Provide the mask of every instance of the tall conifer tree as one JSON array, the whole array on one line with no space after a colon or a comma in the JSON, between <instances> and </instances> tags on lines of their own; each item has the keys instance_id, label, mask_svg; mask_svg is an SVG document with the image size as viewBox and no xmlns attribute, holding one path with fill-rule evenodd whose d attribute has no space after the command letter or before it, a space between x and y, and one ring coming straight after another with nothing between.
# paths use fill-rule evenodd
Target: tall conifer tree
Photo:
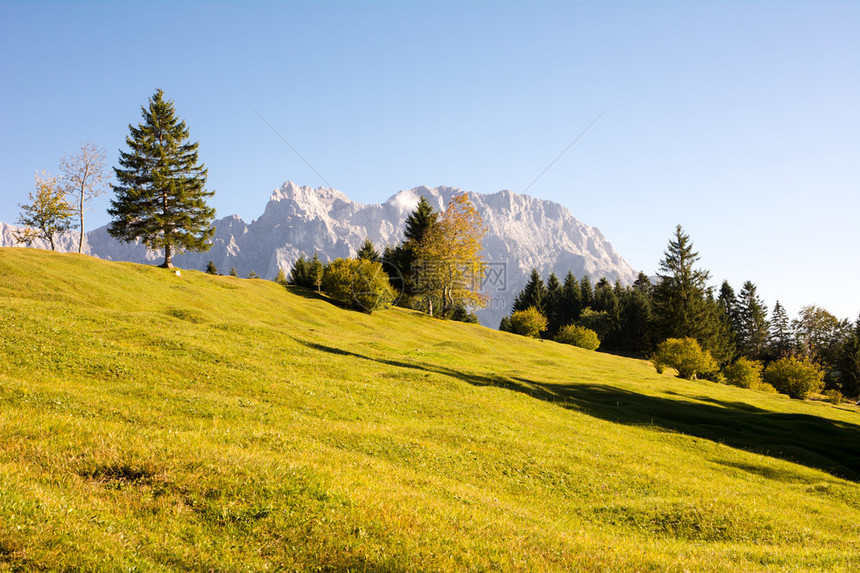
<instances>
[{"instance_id":1,"label":"tall conifer tree","mask_svg":"<svg viewBox=\"0 0 860 573\"><path fill-rule=\"evenodd\" d=\"M589 276L585 274L580 281L580 298L582 311L586 308L591 307L594 303L594 290Z\"/></svg>"},{"instance_id":2,"label":"tall conifer tree","mask_svg":"<svg viewBox=\"0 0 860 573\"><path fill-rule=\"evenodd\" d=\"M769 338L770 352L773 358L780 358L790 355L793 348L793 333L791 328L791 324L786 311L779 301L777 300L773 309L770 324Z\"/></svg>"},{"instance_id":3,"label":"tall conifer tree","mask_svg":"<svg viewBox=\"0 0 860 573\"><path fill-rule=\"evenodd\" d=\"M856 398L860 397L860 317L859 315L850 332L846 338L842 346L838 361L838 366L840 373L840 382L841 390L844 395L852 398Z\"/></svg>"},{"instance_id":4,"label":"tall conifer tree","mask_svg":"<svg viewBox=\"0 0 860 573\"><path fill-rule=\"evenodd\" d=\"M356 258L368 260L372 262L380 262L380 255L372 241L368 238L366 238L361 247L357 252Z\"/></svg>"},{"instance_id":5,"label":"tall conifer tree","mask_svg":"<svg viewBox=\"0 0 860 573\"><path fill-rule=\"evenodd\" d=\"M562 316L561 321L563 326L574 323L579 317L581 312L581 298L579 282L569 270L564 281L562 292Z\"/></svg>"},{"instance_id":6,"label":"tall conifer tree","mask_svg":"<svg viewBox=\"0 0 860 573\"><path fill-rule=\"evenodd\" d=\"M766 356L769 330L767 319L767 308L758 296L755 284L747 280L743 285L737 304L738 326L738 343L740 352L747 357L754 360L761 360Z\"/></svg>"},{"instance_id":7,"label":"tall conifer tree","mask_svg":"<svg viewBox=\"0 0 860 573\"><path fill-rule=\"evenodd\" d=\"M678 224L673 238L670 242L659 267L660 283L654 288L654 308L661 336L665 338L676 338L693 337L702 342L702 322L707 312L705 301L707 290L706 284L710 275L708 271L694 268L695 263L699 260L699 254L693 250L692 241Z\"/></svg>"},{"instance_id":8,"label":"tall conifer tree","mask_svg":"<svg viewBox=\"0 0 860 573\"><path fill-rule=\"evenodd\" d=\"M547 319L546 338L554 338L563 325L563 287L557 276L551 272L546 284L546 294L544 300L544 313Z\"/></svg>"},{"instance_id":9,"label":"tall conifer tree","mask_svg":"<svg viewBox=\"0 0 860 573\"><path fill-rule=\"evenodd\" d=\"M185 122L178 119L172 101L166 99L160 89L150 98L148 108L141 108L143 121L136 127L129 125L130 135L125 139L130 151L120 151L120 168L113 168L119 185L112 186L116 196L107 212L113 217L107 232L116 239L129 242L139 238L150 250L164 249L164 262L161 267L172 267L172 257L184 251L207 251L210 246L209 240L214 232L212 224L216 211L205 203L215 193L204 189L208 171L203 164L198 164L198 143L189 141L189 131Z\"/></svg>"},{"instance_id":10,"label":"tall conifer tree","mask_svg":"<svg viewBox=\"0 0 860 573\"><path fill-rule=\"evenodd\" d=\"M533 307L543 314L544 310L544 300L546 296L546 288L538 270L534 267L531 272L529 280L523 289L515 299L513 305L512 312L524 311L531 307Z\"/></svg>"}]
</instances>

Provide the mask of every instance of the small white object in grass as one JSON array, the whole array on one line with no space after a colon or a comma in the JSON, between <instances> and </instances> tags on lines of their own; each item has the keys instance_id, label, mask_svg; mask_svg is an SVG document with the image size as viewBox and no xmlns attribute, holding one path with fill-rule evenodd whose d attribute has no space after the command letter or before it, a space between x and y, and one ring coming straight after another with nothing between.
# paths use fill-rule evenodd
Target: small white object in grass
<instances>
[{"instance_id":1,"label":"small white object in grass","mask_svg":"<svg viewBox=\"0 0 860 573\"><path fill-rule=\"evenodd\" d=\"M180 277L181 277L181 273L178 269L174 271L175 276Z\"/></svg>"}]
</instances>

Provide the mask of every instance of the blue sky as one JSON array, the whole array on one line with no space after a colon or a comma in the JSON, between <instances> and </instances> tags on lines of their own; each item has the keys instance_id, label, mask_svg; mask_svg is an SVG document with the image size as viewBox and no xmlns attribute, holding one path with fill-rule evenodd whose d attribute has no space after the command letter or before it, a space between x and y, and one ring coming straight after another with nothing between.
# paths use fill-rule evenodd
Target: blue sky
<instances>
[{"instance_id":1,"label":"blue sky","mask_svg":"<svg viewBox=\"0 0 860 573\"><path fill-rule=\"evenodd\" d=\"M199 143L219 217L235 213L248 220L260 215L271 191L286 180L313 186L330 184L361 203L381 202L399 190L422 185L450 185L477 192L522 191L603 111L601 118L526 192L567 206L583 223L598 227L633 267L652 275L678 222L691 236L716 287L725 278L739 291L744 280L754 281L769 307L779 298L793 316L805 304L816 304L852 321L860 311L860 3L856 2L254 2L0 2L0 220L13 223L39 169L56 172L61 157L89 139L104 147L113 166L132 122L157 87L165 91ZM87 228L107 224L108 195L94 203ZM315 169L301 161L260 117L272 125Z\"/></svg>"}]
</instances>

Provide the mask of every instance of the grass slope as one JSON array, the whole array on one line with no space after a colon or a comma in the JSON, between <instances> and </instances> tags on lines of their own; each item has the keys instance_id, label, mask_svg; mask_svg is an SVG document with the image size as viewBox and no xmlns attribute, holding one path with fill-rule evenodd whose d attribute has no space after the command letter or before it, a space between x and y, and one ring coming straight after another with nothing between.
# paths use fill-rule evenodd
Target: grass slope
<instances>
[{"instance_id":1,"label":"grass slope","mask_svg":"<svg viewBox=\"0 0 860 573\"><path fill-rule=\"evenodd\" d=\"M271 282L183 272L181 278L157 268L26 249L0 250L0 570L355 570L655 571L860 570L860 424L858 410L656 374L647 363L509 335L472 325L439 321L397 308L370 316L339 309L307 291L286 289Z\"/></svg>"}]
</instances>

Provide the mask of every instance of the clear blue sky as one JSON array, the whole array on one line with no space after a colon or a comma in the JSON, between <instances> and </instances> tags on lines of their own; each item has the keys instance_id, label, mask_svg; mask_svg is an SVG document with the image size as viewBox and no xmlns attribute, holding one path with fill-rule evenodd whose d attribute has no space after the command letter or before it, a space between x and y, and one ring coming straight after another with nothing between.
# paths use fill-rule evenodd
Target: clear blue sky
<instances>
[{"instance_id":1,"label":"clear blue sky","mask_svg":"<svg viewBox=\"0 0 860 573\"><path fill-rule=\"evenodd\" d=\"M560 202L584 223L598 227L635 269L653 273L678 222L689 232L716 287L725 278L739 291L744 280L753 280L770 308L778 298L793 317L802 305L816 304L853 321L860 309L860 2L409 2L216 2L0 2L0 220L13 223L39 169L56 172L61 157L89 139L106 148L112 166L141 107L158 87L164 90L199 141L219 217L235 213L248 220L260 215L271 190L287 180L313 186L330 184L361 203L381 202L400 189L447 184L475 192L522 191L602 111L606 114L527 191L531 195ZM88 229L107 223L107 195L95 203ZM256 114L261 114L325 179L304 164Z\"/></svg>"}]
</instances>

